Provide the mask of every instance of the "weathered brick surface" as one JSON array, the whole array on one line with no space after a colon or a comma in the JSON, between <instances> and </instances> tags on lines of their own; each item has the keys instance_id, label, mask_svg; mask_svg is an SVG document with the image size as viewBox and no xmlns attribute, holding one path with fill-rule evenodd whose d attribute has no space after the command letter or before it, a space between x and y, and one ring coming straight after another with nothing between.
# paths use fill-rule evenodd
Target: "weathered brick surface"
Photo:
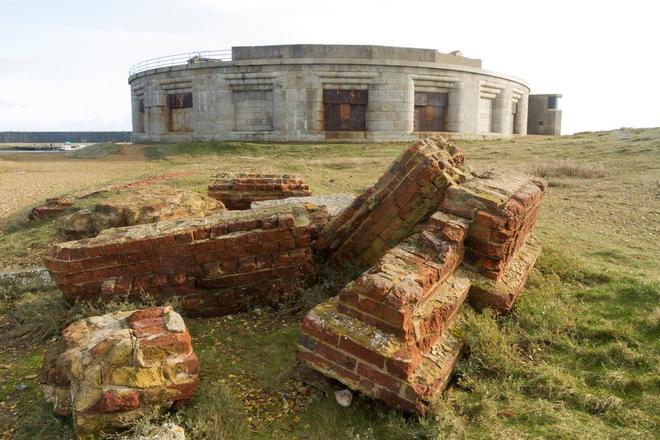
<instances>
[{"instance_id":1,"label":"weathered brick surface","mask_svg":"<svg viewBox=\"0 0 660 440\"><path fill-rule=\"evenodd\" d=\"M311 241L310 222L304 209L298 205L245 211L223 211L204 218L168 221L151 224L104 230L97 237L58 244L52 248L44 259L45 265L67 299L71 301L150 294L160 301L173 296L181 296L183 308L191 313L203 315L218 315L244 310L250 302L276 303L286 297L298 294L306 281L311 279L315 272L310 245Z\"/></svg>"},{"instance_id":2,"label":"weathered brick surface","mask_svg":"<svg viewBox=\"0 0 660 440\"><path fill-rule=\"evenodd\" d=\"M458 268L463 258L463 244L469 230L466 219L436 211L417 232L389 250L367 271L356 280L347 285L338 296L316 307L301 322L302 335L299 342L301 357L311 367L371 396L406 411L423 412L427 402L446 385L463 344L449 330L467 296L471 283L465 273Z\"/></svg>"},{"instance_id":3,"label":"weathered brick surface","mask_svg":"<svg viewBox=\"0 0 660 440\"><path fill-rule=\"evenodd\" d=\"M532 233L518 251L498 280L493 280L475 272L467 272L472 283L469 295L470 303L477 311L487 307L501 313L510 312L527 280L529 274L541 252L541 246L537 238Z\"/></svg>"},{"instance_id":4,"label":"weathered brick surface","mask_svg":"<svg viewBox=\"0 0 660 440\"><path fill-rule=\"evenodd\" d=\"M350 207L343 210L329 222L320 234L317 246L326 254L336 259L357 259L366 263L373 263L388 249L393 247L410 234L418 223L429 214L435 211L443 200L447 188L460 184L470 177L470 173L464 163L464 157L454 144L442 138L430 138L418 142L403 153L377 182L354 200Z\"/></svg>"},{"instance_id":5,"label":"weathered brick surface","mask_svg":"<svg viewBox=\"0 0 660 440\"><path fill-rule=\"evenodd\" d=\"M463 258L463 242L468 230L467 223L461 219L437 211L421 231L412 235L384 254L373 267L364 273L355 281L349 284L339 295L339 310L401 337L406 341L414 341L417 335L413 323L413 312L427 301L433 294L446 293L440 287L453 274ZM445 311L429 309L427 319L435 316L437 320L443 314L454 315ZM467 292L467 284L462 293L455 298L454 310L460 306ZM420 327L428 329L428 324Z\"/></svg>"},{"instance_id":6,"label":"weathered brick surface","mask_svg":"<svg viewBox=\"0 0 660 440\"><path fill-rule=\"evenodd\" d=\"M463 321L458 317L453 319L434 344L423 351L415 345L408 344L403 339L338 310L338 298L334 297L316 307L306 315L301 325L302 331L298 344L300 358L309 366L326 375L336 379L350 387L374 398L381 399L393 407L409 412L424 412L429 401L446 386L463 346L462 340L455 336Z\"/></svg>"},{"instance_id":7,"label":"weathered brick surface","mask_svg":"<svg viewBox=\"0 0 660 440\"><path fill-rule=\"evenodd\" d=\"M122 189L118 194L93 205L57 219L56 226L59 236L68 241L94 237L101 231L105 229L192 217L202 217L225 209L222 203L212 198L192 192L180 190L164 185L149 185L151 186Z\"/></svg>"},{"instance_id":8,"label":"weathered brick surface","mask_svg":"<svg viewBox=\"0 0 660 440\"><path fill-rule=\"evenodd\" d=\"M72 415L76 432L82 434L122 427L140 417L169 409L172 405L189 400L195 392L198 382L198 361L190 342L190 336L181 316L167 306L90 317L72 324L63 331L63 341L60 345L51 349L45 359L41 383L46 399L53 404L55 413L62 415Z\"/></svg>"},{"instance_id":9,"label":"weathered brick surface","mask_svg":"<svg viewBox=\"0 0 660 440\"><path fill-rule=\"evenodd\" d=\"M446 386L463 345L457 334L462 321L460 309L466 298L477 308L490 307L498 311L510 311L540 251L540 246L531 234L546 185L543 180L521 176L489 173L478 177L465 166L462 155L452 145L435 140L426 140L407 150L378 182L356 199L352 205L333 218L321 232L316 246L335 259L353 258L375 264L333 298L316 307L303 318L298 346L301 359L313 368L393 407L412 412L423 412L427 403Z\"/></svg>"},{"instance_id":10,"label":"weathered brick surface","mask_svg":"<svg viewBox=\"0 0 660 440\"><path fill-rule=\"evenodd\" d=\"M466 242L466 264L486 277L496 280L502 276L511 261L522 246L534 227L540 203L546 188L546 182L541 179L509 174L491 173L471 180L460 186L455 186L449 189L441 207L443 211L464 217L472 222Z\"/></svg>"},{"instance_id":11,"label":"weathered brick surface","mask_svg":"<svg viewBox=\"0 0 660 440\"><path fill-rule=\"evenodd\" d=\"M53 218L63 214L67 208L70 208L74 203L71 199L65 198L51 198L46 200L45 204L39 206L33 207L28 216L29 220L35 220L47 218Z\"/></svg>"},{"instance_id":12,"label":"weathered brick surface","mask_svg":"<svg viewBox=\"0 0 660 440\"><path fill-rule=\"evenodd\" d=\"M236 174L222 173L213 177L208 187L208 195L220 201L229 209L239 210L249 209L252 202L267 200L281 199L291 197L302 197L312 195L308 185L304 183L304 179L300 176L284 174L272 174L240 173Z\"/></svg>"}]
</instances>

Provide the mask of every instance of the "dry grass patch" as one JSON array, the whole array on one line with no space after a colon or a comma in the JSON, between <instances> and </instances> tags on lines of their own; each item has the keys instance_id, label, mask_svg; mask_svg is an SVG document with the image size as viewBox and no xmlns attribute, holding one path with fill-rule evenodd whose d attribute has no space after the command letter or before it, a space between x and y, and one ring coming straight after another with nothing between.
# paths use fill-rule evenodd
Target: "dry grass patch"
<instances>
[{"instance_id":1,"label":"dry grass patch","mask_svg":"<svg viewBox=\"0 0 660 440\"><path fill-rule=\"evenodd\" d=\"M530 170L534 175L541 177L567 177L590 178L598 178L605 177L607 173L602 164L598 164L586 163L574 160L563 159L558 161L548 162L542 162L533 165Z\"/></svg>"}]
</instances>

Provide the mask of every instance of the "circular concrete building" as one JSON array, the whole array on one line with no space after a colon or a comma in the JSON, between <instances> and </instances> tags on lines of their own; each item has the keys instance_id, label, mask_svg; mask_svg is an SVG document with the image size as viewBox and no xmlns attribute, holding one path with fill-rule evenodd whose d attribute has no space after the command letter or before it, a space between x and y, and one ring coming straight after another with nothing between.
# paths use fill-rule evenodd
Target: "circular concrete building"
<instances>
[{"instance_id":1,"label":"circular concrete building","mask_svg":"<svg viewBox=\"0 0 660 440\"><path fill-rule=\"evenodd\" d=\"M444 54L436 50L376 46L330 45L283 45L279 46L234 47L229 51L201 52L158 58L140 63L131 68L128 81L131 87L133 142L169 142L205 140L321 141L328 140L407 141L435 133L444 133L459 138L504 137L527 133L529 87L524 81L510 76L483 70L479 59L464 58L460 53Z\"/></svg>"}]
</instances>

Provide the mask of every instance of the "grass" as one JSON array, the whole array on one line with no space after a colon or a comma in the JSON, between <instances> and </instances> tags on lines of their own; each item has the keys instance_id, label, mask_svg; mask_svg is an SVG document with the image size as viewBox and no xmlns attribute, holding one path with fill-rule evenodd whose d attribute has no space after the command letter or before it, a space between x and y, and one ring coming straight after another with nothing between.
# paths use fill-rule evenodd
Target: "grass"
<instances>
[{"instance_id":1,"label":"grass","mask_svg":"<svg viewBox=\"0 0 660 440\"><path fill-rule=\"evenodd\" d=\"M359 274L359 268L347 267L338 272L321 265L321 284L308 290L300 301L282 310L258 309L229 317L187 320L201 365L201 387L191 406L164 417L184 426L189 439L268 439L272 438L367 439L470 438L630 438L653 439L660 437L660 273L658 228L660 213L657 208L660 129L624 129L548 139L460 143L471 163L478 168L528 169L539 163L590 163L605 169L603 177L552 176L537 227L545 248L512 314L499 317L468 311L464 334L470 349L458 364L452 383L425 417L407 416L358 395L349 409L337 406L331 393L336 384L321 381L296 363L294 345L303 313ZM259 169L302 173L317 193L340 191L356 192L373 182L403 146L396 144L358 145L353 144L299 145L232 143L192 144L146 146L146 156L169 169L191 171L172 184L201 191L213 170ZM12 368L0 371L0 425L16 438L71 438L70 421L54 416L39 396L35 381L23 379L38 372L42 356L51 340L71 319L108 310L98 305L88 308L66 305L57 291L10 294L0 300L0 365L9 364ZM11 234L0 237L0 249L6 254L20 254L26 246L45 247L52 225L19 223ZM14 389L19 382L29 385L21 394ZM115 304L110 307L134 307L130 304ZM149 430L148 422L136 428Z\"/></svg>"},{"instance_id":2,"label":"grass","mask_svg":"<svg viewBox=\"0 0 660 440\"><path fill-rule=\"evenodd\" d=\"M551 177L568 177L591 178L597 178L604 177L606 174L605 170L602 164L594 164L584 163L573 160L564 159L555 162L535 164L531 169L532 174L537 176L546 178Z\"/></svg>"},{"instance_id":3,"label":"grass","mask_svg":"<svg viewBox=\"0 0 660 440\"><path fill-rule=\"evenodd\" d=\"M121 151L121 147L119 145L112 143L97 143L72 152L67 154L70 158L79 159L98 159L117 154Z\"/></svg>"}]
</instances>

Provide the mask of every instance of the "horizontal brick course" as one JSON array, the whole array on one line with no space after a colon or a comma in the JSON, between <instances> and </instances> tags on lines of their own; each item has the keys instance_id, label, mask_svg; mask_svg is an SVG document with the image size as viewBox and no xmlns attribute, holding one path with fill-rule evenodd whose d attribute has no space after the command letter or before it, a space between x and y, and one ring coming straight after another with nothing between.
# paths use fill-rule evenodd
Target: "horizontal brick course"
<instances>
[{"instance_id":1,"label":"horizontal brick course","mask_svg":"<svg viewBox=\"0 0 660 440\"><path fill-rule=\"evenodd\" d=\"M228 209L237 210L249 209L252 202L279 199L310 196L311 192L301 176L283 174L229 173L222 173L213 177L208 186L208 195L222 202Z\"/></svg>"},{"instance_id":2,"label":"horizontal brick course","mask_svg":"<svg viewBox=\"0 0 660 440\"><path fill-rule=\"evenodd\" d=\"M366 263L373 263L386 251L408 236L419 222L438 207L442 201L447 187L463 182L469 178L469 171L464 165L464 157L454 144L441 138L429 138L414 145L406 150L381 177L374 186L368 189L355 199L351 206L345 209L328 223L321 232L317 241L317 248L335 259L356 259Z\"/></svg>"},{"instance_id":3,"label":"horizontal brick course","mask_svg":"<svg viewBox=\"0 0 660 440\"><path fill-rule=\"evenodd\" d=\"M490 279L499 280L516 254L534 228L539 207L547 184L542 179L516 175L492 173L470 180L463 185L452 188L441 205L441 211L464 217L472 222L465 244L465 259L469 267Z\"/></svg>"},{"instance_id":4,"label":"horizontal brick course","mask_svg":"<svg viewBox=\"0 0 660 440\"><path fill-rule=\"evenodd\" d=\"M303 206L286 206L238 212L221 212L202 219L180 220L106 230L94 238L58 244L43 258L47 268L67 299L74 301L147 293L162 301L170 297L196 294L195 300L183 302L194 308L193 313L212 315L236 312L251 303L277 303L287 296L299 293L305 283L313 278L315 271L310 244L310 223ZM215 295L214 291L228 288L250 290L253 294L231 295ZM201 306L203 298L208 306Z\"/></svg>"}]
</instances>

